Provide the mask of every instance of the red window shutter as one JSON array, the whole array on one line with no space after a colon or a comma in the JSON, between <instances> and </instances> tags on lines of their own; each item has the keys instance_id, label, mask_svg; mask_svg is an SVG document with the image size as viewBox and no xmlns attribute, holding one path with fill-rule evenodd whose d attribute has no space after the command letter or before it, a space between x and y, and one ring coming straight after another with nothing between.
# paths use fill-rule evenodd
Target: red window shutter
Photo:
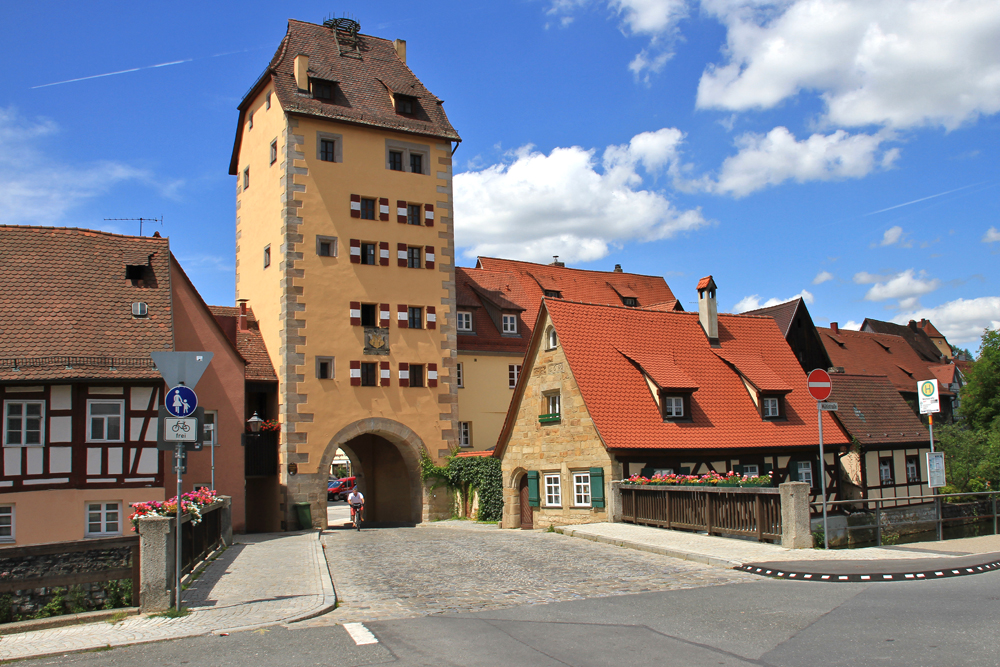
<instances>
[{"instance_id":1,"label":"red window shutter","mask_svg":"<svg viewBox=\"0 0 1000 667\"><path fill-rule=\"evenodd\" d=\"M432 306L428 306L426 309L426 329L436 329L436 308Z\"/></svg>"},{"instance_id":2,"label":"red window shutter","mask_svg":"<svg viewBox=\"0 0 1000 667\"><path fill-rule=\"evenodd\" d=\"M388 198L379 198L379 219L382 221L389 221L389 202Z\"/></svg>"},{"instance_id":3,"label":"red window shutter","mask_svg":"<svg viewBox=\"0 0 1000 667\"><path fill-rule=\"evenodd\" d=\"M350 239L350 263L361 264L361 243L359 239Z\"/></svg>"},{"instance_id":4,"label":"red window shutter","mask_svg":"<svg viewBox=\"0 0 1000 667\"><path fill-rule=\"evenodd\" d=\"M397 202L397 222L401 224L407 224L407 202L399 200Z\"/></svg>"},{"instance_id":5,"label":"red window shutter","mask_svg":"<svg viewBox=\"0 0 1000 667\"><path fill-rule=\"evenodd\" d=\"M408 265L408 259L407 252L408 248L406 243L397 243L397 263L399 267L406 268ZM360 262L360 255L359 260Z\"/></svg>"},{"instance_id":6,"label":"red window shutter","mask_svg":"<svg viewBox=\"0 0 1000 667\"><path fill-rule=\"evenodd\" d=\"M425 204L424 207L425 215L424 213L425 223L426 226L430 227L434 225L434 206L431 204Z\"/></svg>"},{"instance_id":7,"label":"red window shutter","mask_svg":"<svg viewBox=\"0 0 1000 667\"><path fill-rule=\"evenodd\" d=\"M379 261L381 266L389 266L389 242L379 242Z\"/></svg>"},{"instance_id":8,"label":"red window shutter","mask_svg":"<svg viewBox=\"0 0 1000 667\"><path fill-rule=\"evenodd\" d=\"M351 194L351 200L350 211L351 217L357 218L361 218L361 196L357 194Z\"/></svg>"},{"instance_id":9,"label":"red window shutter","mask_svg":"<svg viewBox=\"0 0 1000 667\"><path fill-rule=\"evenodd\" d=\"M391 376L390 365L388 361L381 361L380 364L380 386L386 387L391 385Z\"/></svg>"},{"instance_id":10,"label":"red window shutter","mask_svg":"<svg viewBox=\"0 0 1000 667\"><path fill-rule=\"evenodd\" d=\"M427 366L427 387L437 387L438 381L437 364L429 363Z\"/></svg>"},{"instance_id":11,"label":"red window shutter","mask_svg":"<svg viewBox=\"0 0 1000 667\"><path fill-rule=\"evenodd\" d=\"M350 324L353 326L361 326L361 306L360 302L356 302L352 301L350 304Z\"/></svg>"},{"instance_id":12,"label":"red window shutter","mask_svg":"<svg viewBox=\"0 0 1000 667\"><path fill-rule=\"evenodd\" d=\"M400 375L399 383L401 387L409 387L409 364L404 362L399 362L399 377Z\"/></svg>"},{"instance_id":13,"label":"red window shutter","mask_svg":"<svg viewBox=\"0 0 1000 667\"><path fill-rule=\"evenodd\" d=\"M388 328L390 324L390 308L389 304L384 303L379 305L380 313L379 315L380 325L383 328Z\"/></svg>"},{"instance_id":14,"label":"red window shutter","mask_svg":"<svg viewBox=\"0 0 1000 667\"><path fill-rule=\"evenodd\" d=\"M435 250L433 246L425 246L425 267L428 269L435 269Z\"/></svg>"},{"instance_id":15,"label":"red window shutter","mask_svg":"<svg viewBox=\"0 0 1000 667\"><path fill-rule=\"evenodd\" d=\"M361 361L350 361L350 382L351 386L361 386Z\"/></svg>"},{"instance_id":16,"label":"red window shutter","mask_svg":"<svg viewBox=\"0 0 1000 667\"><path fill-rule=\"evenodd\" d=\"M399 328L408 328L408 306L405 304L398 304L398 308L397 321Z\"/></svg>"}]
</instances>

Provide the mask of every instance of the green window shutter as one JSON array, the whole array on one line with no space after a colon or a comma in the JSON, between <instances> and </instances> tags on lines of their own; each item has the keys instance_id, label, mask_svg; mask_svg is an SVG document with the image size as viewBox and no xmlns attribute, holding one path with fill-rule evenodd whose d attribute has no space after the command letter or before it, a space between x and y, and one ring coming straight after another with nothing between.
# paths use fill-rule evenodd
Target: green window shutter
<instances>
[{"instance_id":1,"label":"green window shutter","mask_svg":"<svg viewBox=\"0 0 1000 667\"><path fill-rule=\"evenodd\" d=\"M527 471L529 497L528 501L530 506L535 507L540 507L539 482L540 473L537 471Z\"/></svg>"},{"instance_id":2,"label":"green window shutter","mask_svg":"<svg viewBox=\"0 0 1000 667\"><path fill-rule=\"evenodd\" d=\"M647 478L652 478L654 472L654 468L650 467L646 467L641 469L640 476Z\"/></svg>"},{"instance_id":3,"label":"green window shutter","mask_svg":"<svg viewBox=\"0 0 1000 667\"><path fill-rule=\"evenodd\" d=\"M761 474L764 475L768 474L773 472L773 467L769 465L765 464L761 466Z\"/></svg>"},{"instance_id":4,"label":"green window shutter","mask_svg":"<svg viewBox=\"0 0 1000 667\"><path fill-rule=\"evenodd\" d=\"M741 465L734 465L733 467L733 471L737 475L742 476L743 474L743 466Z\"/></svg>"},{"instance_id":5,"label":"green window shutter","mask_svg":"<svg viewBox=\"0 0 1000 667\"><path fill-rule=\"evenodd\" d=\"M591 507L601 508L605 507L604 480L604 472L603 468L590 468Z\"/></svg>"},{"instance_id":6,"label":"green window shutter","mask_svg":"<svg viewBox=\"0 0 1000 667\"><path fill-rule=\"evenodd\" d=\"M679 470L679 474L682 475L690 475L691 473L691 468L689 467L681 467Z\"/></svg>"},{"instance_id":7,"label":"green window shutter","mask_svg":"<svg viewBox=\"0 0 1000 667\"><path fill-rule=\"evenodd\" d=\"M798 462L795 460L790 460L788 463L788 481L799 481L798 474Z\"/></svg>"}]
</instances>

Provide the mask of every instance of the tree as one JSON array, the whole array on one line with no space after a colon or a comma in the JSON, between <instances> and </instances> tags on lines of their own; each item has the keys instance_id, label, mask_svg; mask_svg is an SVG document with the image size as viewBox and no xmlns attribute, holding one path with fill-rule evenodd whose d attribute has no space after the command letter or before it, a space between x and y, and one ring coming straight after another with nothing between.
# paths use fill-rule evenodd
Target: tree
<instances>
[{"instance_id":1,"label":"tree","mask_svg":"<svg viewBox=\"0 0 1000 667\"><path fill-rule=\"evenodd\" d=\"M991 489L1000 488L1000 440L1000 430L986 431L982 429L970 429L967 424L960 423L952 425L945 424L935 428L935 438L939 449L945 453L947 477L948 484L956 492L975 492L987 490L987 483Z\"/></svg>"},{"instance_id":2,"label":"tree","mask_svg":"<svg viewBox=\"0 0 1000 667\"><path fill-rule=\"evenodd\" d=\"M1000 428L1000 331L986 329L983 335L978 359L968 374L966 386L961 390L961 415L967 420L970 428L990 430L994 427Z\"/></svg>"}]
</instances>

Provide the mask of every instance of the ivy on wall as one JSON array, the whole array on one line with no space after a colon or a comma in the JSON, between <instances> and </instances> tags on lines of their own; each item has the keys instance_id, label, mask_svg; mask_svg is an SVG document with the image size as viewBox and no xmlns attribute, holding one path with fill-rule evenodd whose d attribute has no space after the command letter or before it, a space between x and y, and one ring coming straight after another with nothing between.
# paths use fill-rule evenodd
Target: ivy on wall
<instances>
[{"instance_id":1,"label":"ivy on wall","mask_svg":"<svg viewBox=\"0 0 1000 667\"><path fill-rule=\"evenodd\" d=\"M425 451L421 458L422 477L424 481L435 480L432 486L444 485L459 492L464 505L465 515L468 516L473 493L478 493L479 501L477 520L484 521L500 521L502 514L503 501L501 468L499 459L491 457L450 457L445 466L436 466Z\"/></svg>"}]
</instances>

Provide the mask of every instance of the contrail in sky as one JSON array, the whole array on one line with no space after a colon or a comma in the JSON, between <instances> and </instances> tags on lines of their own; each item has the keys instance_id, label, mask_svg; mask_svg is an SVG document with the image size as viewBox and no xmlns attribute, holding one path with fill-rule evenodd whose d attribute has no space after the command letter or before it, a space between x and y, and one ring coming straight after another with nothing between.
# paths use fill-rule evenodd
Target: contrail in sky
<instances>
[{"instance_id":1,"label":"contrail in sky","mask_svg":"<svg viewBox=\"0 0 1000 667\"><path fill-rule=\"evenodd\" d=\"M245 50L234 51L216 54L199 58L190 58L146 66L88 76L34 86L30 89L35 89L100 78L139 71L176 65L202 59L219 57L239 53L244 53L255 49L243 49Z\"/></svg>"},{"instance_id":2,"label":"contrail in sky","mask_svg":"<svg viewBox=\"0 0 1000 667\"><path fill-rule=\"evenodd\" d=\"M884 212L903 207L924 201L973 187L982 183L975 183L958 188L907 202L882 209L865 214L865 216L868 216Z\"/></svg>"}]
</instances>

